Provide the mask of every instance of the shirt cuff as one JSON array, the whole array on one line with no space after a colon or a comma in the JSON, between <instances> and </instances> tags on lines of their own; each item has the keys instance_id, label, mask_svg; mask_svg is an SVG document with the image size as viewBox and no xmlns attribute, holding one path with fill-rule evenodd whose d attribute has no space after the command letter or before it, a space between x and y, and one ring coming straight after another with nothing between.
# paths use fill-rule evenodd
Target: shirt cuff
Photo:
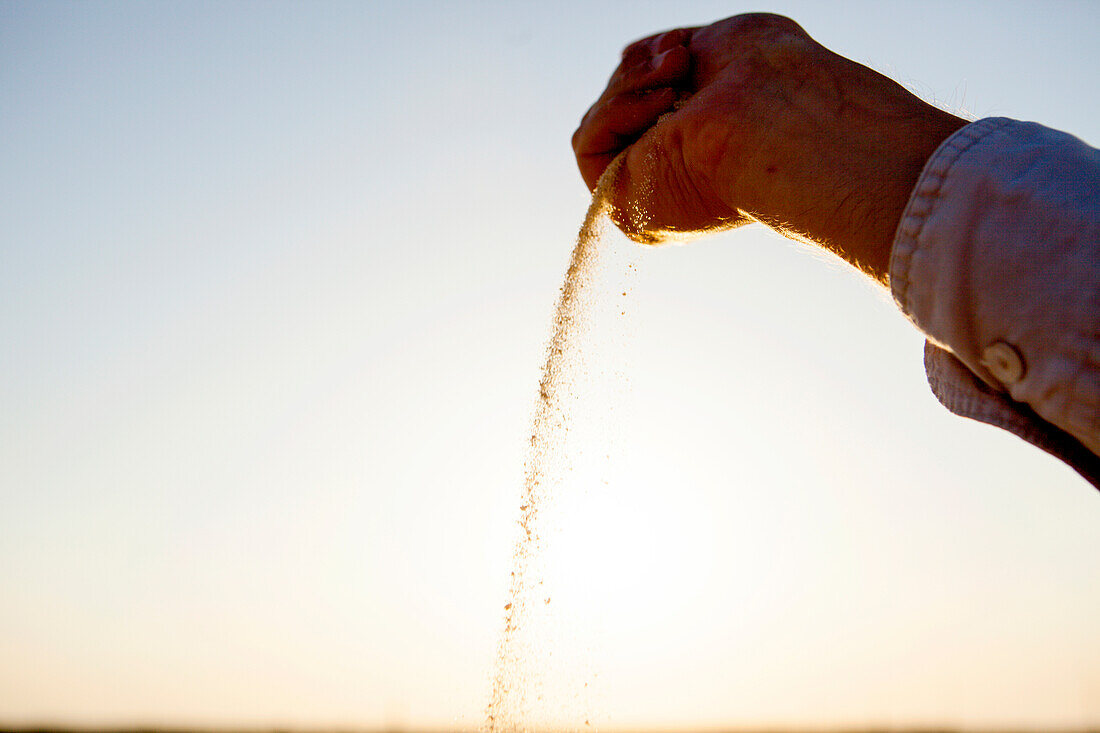
<instances>
[{"instance_id":1,"label":"shirt cuff","mask_svg":"<svg viewBox=\"0 0 1100 733\"><path fill-rule=\"evenodd\" d=\"M1003 428L1067 462L1100 489L1100 400L1090 393L1100 389L1100 343L1097 339L1097 241L1096 151L1072 137L1035 124L990 117L965 126L944 141L925 165L897 229L890 264L890 288L900 308L928 338L924 363L932 392L952 412Z\"/></svg>"},{"instance_id":2,"label":"shirt cuff","mask_svg":"<svg viewBox=\"0 0 1100 733\"><path fill-rule=\"evenodd\" d=\"M976 420L1008 431L1066 463L1096 488L1100 490L1100 457L1090 451L1072 436L1043 420L1026 405L1010 400L984 383L958 359L948 351L926 340L924 359L927 380L931 390L939 402L951 412L962 417Z\"/></svg>"}]
</instances>

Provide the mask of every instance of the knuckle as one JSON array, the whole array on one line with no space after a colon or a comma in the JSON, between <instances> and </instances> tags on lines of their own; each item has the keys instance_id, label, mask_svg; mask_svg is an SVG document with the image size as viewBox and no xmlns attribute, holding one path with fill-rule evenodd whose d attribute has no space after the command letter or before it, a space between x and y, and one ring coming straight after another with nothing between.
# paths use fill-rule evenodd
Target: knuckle
<instances>
[{"instance_id":1,"label":"knuckle","mask_svg":"<svg viewBox=\"0 0 1100 733\"><path fill-rule=\"evenodd\" d=\"M653 36L637 40L627 45L623 50L621 54L622 61L626 62L645 52L652 37Z\"/></svg>"},{"instance_id":2,"label":"knuckle","mask_svg":"<svg viewBox=\"0 0 1100 733\"><path fill-rule=\"evenodd\" d=\"M688 35L687 29L677 28L661 34L655 38L655 42L656 50L659 52L668 50L677 46L682 46L688 39Z\"/></svg>"}]
</instances>

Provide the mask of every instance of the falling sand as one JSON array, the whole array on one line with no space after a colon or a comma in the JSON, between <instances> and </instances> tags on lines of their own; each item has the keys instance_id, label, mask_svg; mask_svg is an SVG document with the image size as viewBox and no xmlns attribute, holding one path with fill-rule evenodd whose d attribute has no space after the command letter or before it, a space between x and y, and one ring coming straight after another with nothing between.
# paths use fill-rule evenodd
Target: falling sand
<instances>
[{"instance_id":1,"label":"falling sand","mask_svg":"<svg viewBox=\"0 0 1100 733\"><path fill-rule=\"evenodd\" d=\"M608 215L613 213L609 195L618 180L623 158L620 154L601 176L578 237L556 308L552 333L545 357L527 451L519 536L514 549L509 601L505 606L505 624L498 650L486 725L487 733L516 733L546 726L536 709L545 709L538 659L552 653L543 641L529 638L536 618L544 616L552 599L543 584L543 570L539 565L545 541L545 515L554 490L571 468L567 448L571 426L581 399L577 385L585 369L585 344L598 291L595 287L601 255L600 238ZM574 729L588 724L586 712L573 710Z\"/></svg>"}]
</instances>

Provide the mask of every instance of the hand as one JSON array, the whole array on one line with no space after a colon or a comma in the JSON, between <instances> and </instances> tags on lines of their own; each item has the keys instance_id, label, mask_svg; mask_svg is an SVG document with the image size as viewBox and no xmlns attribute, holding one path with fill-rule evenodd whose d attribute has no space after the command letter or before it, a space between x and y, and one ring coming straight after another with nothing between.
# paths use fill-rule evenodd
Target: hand
<instances>
[{"instance_id":1,"label":"hand","mask_svg":"<svg viewBox=\"0 0 1100 733\"><path fill-rule=\"evenodd\" d=\"M927 104L890 79L825 49L788 18L767 14L740 15L700 28L677 29L630 44L604 93L587 113L572 140L582 176L591 189L614 156L629 148L612 193L615 223L635 240L649 242L704 233L759 221L787 235L825 246L881 282L886 282L893 233L922 167L937 145L966 122Z\"/></svg>"}]
</instances>

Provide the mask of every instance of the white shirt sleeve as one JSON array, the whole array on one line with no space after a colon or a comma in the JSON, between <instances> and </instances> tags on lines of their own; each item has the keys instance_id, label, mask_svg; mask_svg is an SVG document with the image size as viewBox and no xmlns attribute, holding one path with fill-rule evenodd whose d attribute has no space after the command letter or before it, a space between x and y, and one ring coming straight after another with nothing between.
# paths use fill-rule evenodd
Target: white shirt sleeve
<instances>
[{"instance_id":1,"label":"white shirt sleeve","mask_svg":"<svg viewBox=\"0 0 1100 733\"><path fill-rule=\"evenodd\" d=\"M947 139L927 162L898 226L889 271L893 296L903 311L927 336L925 363L930 386L937 397L952 412L1002 427L1063 459L1100 489L1100 152L1071 136L1036 124L992 117L966 125Z\"/></svg>"}]
</instances>

